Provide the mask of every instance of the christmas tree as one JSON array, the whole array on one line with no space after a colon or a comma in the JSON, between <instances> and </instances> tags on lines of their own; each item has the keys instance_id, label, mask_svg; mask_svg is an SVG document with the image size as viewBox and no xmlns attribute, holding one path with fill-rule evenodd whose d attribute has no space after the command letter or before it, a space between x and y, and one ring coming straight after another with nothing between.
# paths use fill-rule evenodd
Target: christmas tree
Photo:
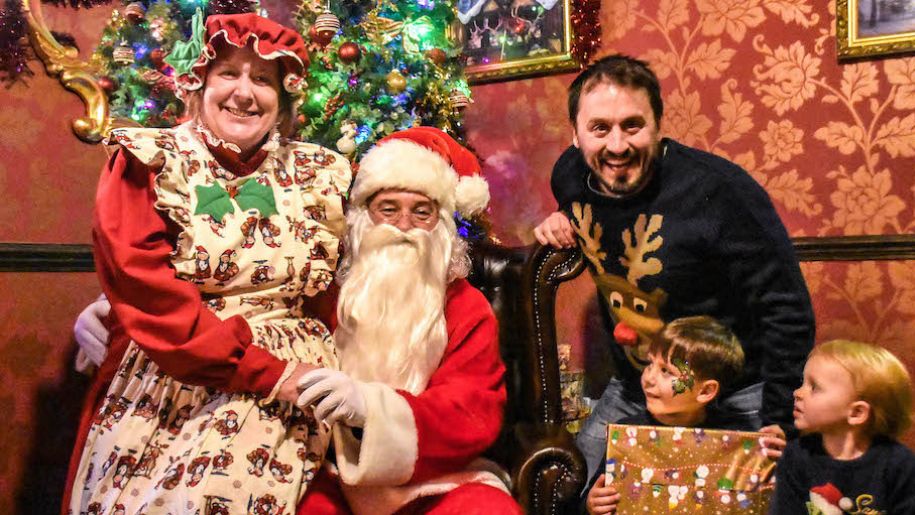
<instances>
[{"instance_id":1,"label":"christmas tree","mask_svg":"<svg viewBox=\"0 0 915 515\"><path fill-rule=\"evenodd\" d=\"M461 138L461 111L469 102L469 91L457 58L459 52L445 34L454 19L453 2L448 0L345 0L328 6L315 2L303 2L297 15L298 27L310 42L312 61L309 71L309 86L299 112L302 139L317 141L348 154L359 155L378 139L395 131L415 125L435 126Z\"/></svg>"},{"instance_id":2,"label":"christmas tree","mask_svg":"<svg viewBox=\"0 0 915 515\"><path fill-rule=\"evenodd\" d=\"M397 130L416 125L436 126L461 138L461 111L469 102L469 91L457 59L459 51L445 35L454 17L453 0L345 0L327 4L304 1L298 9L295 21L308 46L311 59L307 85L299 102L299 138L336 149L352 158L358 158L374 141ZM146 0L132 2L115 11L93 56L114 117L129 118L143 126L164 127L177 124L182 108L172 80L173 71L164 59L175 43L189 37L191 17L198 8L209 14L254 11L258 6L245 0Z\"/></svg>"}]
</instances>

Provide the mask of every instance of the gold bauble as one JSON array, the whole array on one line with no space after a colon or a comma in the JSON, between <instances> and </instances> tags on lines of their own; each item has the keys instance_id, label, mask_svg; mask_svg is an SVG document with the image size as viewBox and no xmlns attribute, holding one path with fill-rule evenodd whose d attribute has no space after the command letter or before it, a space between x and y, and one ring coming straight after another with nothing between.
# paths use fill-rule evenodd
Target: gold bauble
<instances>
[{"instance_id":1,"label":"gold bauble","mask_svg":"<svg viewBox=\"0 0 915 515\"><path fill-rule=\"evenodd\" d=\"M402 92L406 89L407 83L406 78L402 75L400 71L395 69L390 72L386 77L387 90L393 94L398 94Z\"/></svg>"}]
</instances>

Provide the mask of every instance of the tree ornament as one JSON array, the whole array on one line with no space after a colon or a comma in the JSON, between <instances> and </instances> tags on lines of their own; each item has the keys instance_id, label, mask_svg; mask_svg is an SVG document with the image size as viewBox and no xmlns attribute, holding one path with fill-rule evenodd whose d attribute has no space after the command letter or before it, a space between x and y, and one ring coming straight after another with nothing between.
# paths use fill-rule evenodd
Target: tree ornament
<instances>
[{"instance_id":1,"label":"tree ornament","mask_svg":"<svg viewBox=\"0 0 915 515\"><path fill-rule=\"evenodd\" d=\"M131 65L135 60L135 54L134 49L125 42L123 42L113 50L112 57L115 63L122 65Z\"/></svg>"},{"instance_id":2,"label":"tree ornament","mask_svg":"<svg viewBox=\"0 0 915 515\"><path fill-rule=\"evenodd\" d=\"M387 90L392 94L398 94L402 92L406 89L407 82L406 79L400 71L395 69L387 74L386 79Z\"/></svg>"},{"instance_id":3,"label":"tree ornament","mask_svg":"<svg viewBox=\"0 0 915 515\"><path fill-rule=\"evenodd\" d=\"M150 34L155 41L159 42L163 42L166 26L166 21L161 18L156 18L149 21Z\"/></svg>"},{"instance_id":4,"label":"tree ornament","mask_svg":"<svg viewBox=\"0 0 915 515\"><path fill-rule=\"evenodd\" d=\"M133 24L138 24L145 19L146 9L141 2L132 2L125 8L124 13L125 17Z\"/></svg>"},{"instance_id":5,"label":"tree ornament","mask_svg":"<svg viewBox=\"0 0 915 515\"><path fill-rule=\"evenodd\" d=\"M471 102L470 98L465 94L461 91L457 89L453 89L450 94L449 99L453 111L461 111L467 107Z\"/></svg>"},{"instance_id":6,"label":"tree ornament","mask_svg":"<svg viewBox=\"0 0 915 515\"><path fill-rule=\"evenodd\" d=\"M313 26L316 38L314 40L318 43L324 45L328 44L333 38L341 26L341 22L328 8L323 13L317 17Z\"/></svg>"},{"instance_id":7,"label":"tree ornament","mask_svg":"<svg viewBox=\"0 0 915 515\"><path fill-rule=\"evenodd\" d=\"M346 42L341 44L338 50L338 55L340 60L348 64L351 64L358 61L361 56L361 50L358 44L351 42Z\"/></svg>"},{"instance_id":8,"label":"tree ornament","mask_svg":"<svg viewBox=\"0 0 915 515\"><path fill-rule=\"evenodd\" d=\"M308 116L303 113L300 113L297 117L297 121L300 125L304 126L305 125L309 122L309 120Z\"/></svg>"},{"instance_id":9,"label":"tree ornament","mask_svg":"<svg viewBox=\"0 0 915 515\"><path fill-rule=\"evenodd\" d=\"M344 104L343 97L342 93L338 93L325 104L324 117L325 120L330 120L343 105Z\"/></svg>"},{"instance_id":10,"label":"tree ornament","mask_svg":"<svg viewBox=\"0 0 915 515\"><path fill-rule=\"evenodd\" d=\"M443 66L447 60L447 55L443 49L437 48L431 48L426 53L426 57L437 66Z\"/></svg>"},{"instance_id":11,"label":"tree ornament","mask_svg":"<svg viewBox=\"0 0 915 515\"><path fill-rule=\"evenodd\" d=\"M319 35L315 26L313 24L308 32L309 40L315 44L322 48L329 44L333 37L332 33L329 37L327 32L322 34L324 35Z\"/></svg>"},{"instance_id":12,"label":"tree ornament","mask_svg":"<svg viewBox=\"0 0 915 515\"><path fill-rule=\"evenodd\" d=\"M161 48L157 48L150 51L149 54L150 61L158 68L160 68L164 62L165 53Z\"/></svg>"},{"instance_id":13,"label":"tree ornament","mask_svg":"<svg viewBox=\"0 0 915 515\"><path fill-rule=\"evenodd\" d=\"M351 155L356 151L357 147L355 140L357 133L357 124L350 120L346 120L341 123L340 130L341 136L336 143L336 147L338 151L345 155Z\"/></svg>"},{"instance_id":14,"label":"tree ornament","mask_svg":"<svg viewBox=\"0 0 915 515\"><path fill-rule=\"evenodd\" d=\"M101 76L98 80L99 87L107 93L109 94L113 92L118 89L118 84L116 80L108 76Z\"/></svg>"}]
</instances>

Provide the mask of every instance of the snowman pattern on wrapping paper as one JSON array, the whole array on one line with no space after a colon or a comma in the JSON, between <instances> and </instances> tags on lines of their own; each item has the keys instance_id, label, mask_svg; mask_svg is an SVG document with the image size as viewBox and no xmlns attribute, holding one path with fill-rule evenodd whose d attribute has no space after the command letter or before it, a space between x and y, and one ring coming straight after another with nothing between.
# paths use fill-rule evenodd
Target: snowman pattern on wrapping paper
<instances>
[{"instance_id":1,"label":"snowman pattern on wrapping paper","mask_svg":"<svg viewBox=\"0 0 915 515\"><path fill-rule=\"evenodd\" d=\"M766 468L766 463L756 457L763 454L755 452L761 444L758 437L744 437L739 434L698 428L680 428L633 426L613 426L608 432L609 451L606 461L605 476L607 484L617 482L626 501L620 509L620 513L636 511L647 513L656 510L681 513L691 512L714 513L760 512L760 496L756 491L761 485L760 475ZM696 463L705 452L709 452L708 459L715 462ZM635 476L625 481L627 467L634 471ZM658 465L663 464L667 455L671 461L670 466ZM743 471L733 476L734 467ZM643 461L635 456L642 456L650 461ZM691 459L693 466L687 465ZM677 462L686 466L676 466Z\"/></svg>"}]
</instances>

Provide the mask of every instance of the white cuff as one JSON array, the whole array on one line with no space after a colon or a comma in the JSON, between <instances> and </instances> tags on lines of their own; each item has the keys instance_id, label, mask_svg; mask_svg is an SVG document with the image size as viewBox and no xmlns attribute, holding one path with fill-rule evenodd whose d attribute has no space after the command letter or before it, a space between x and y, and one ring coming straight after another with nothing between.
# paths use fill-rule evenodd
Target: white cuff
<instances>
[{"instance_id":1,"label":"white cuff","mask_svg":"<svg viewBox=\"0 0 915 515\"><path fill-rule=\"evenodd\" d=\"M361 441L355 438L349 428L337 423L334 428L334 439L340 476L345 484L368 486L390 486L404 484L412 477L418 456L418 435L412 410L408 402L391 387L381 383L359 383L366 402L366 420Z\"/></svg>"}]
</instances>

